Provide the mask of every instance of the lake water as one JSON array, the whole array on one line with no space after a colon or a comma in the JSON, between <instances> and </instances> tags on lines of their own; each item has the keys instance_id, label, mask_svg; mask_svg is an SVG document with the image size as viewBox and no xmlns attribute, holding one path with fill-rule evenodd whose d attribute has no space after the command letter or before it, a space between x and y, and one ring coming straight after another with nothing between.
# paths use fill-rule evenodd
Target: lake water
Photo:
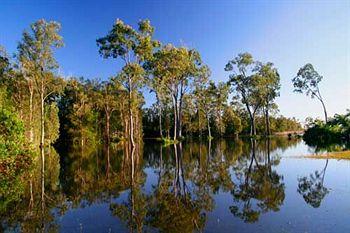
<instances>
[{"instance_id":1,"label":"lake water","mask_svg":"<svg viewBox=\"0 0 350 233\"><path fill-rule=\"evenodd\" d=\"M119 145L101 149L91 148L77 149L69 153L58 153L51 149L46 158L45 184L40 183L40 166L19 185L14 186L14 190L3 201L1 208L1 232L157 232L299 232L350 232L350 162L345 160L310 159L297 157L315 152L300 140L288 140L284 138L254 141L250 140L243 141L223 140L185 142L181 144L164 147L156 142L148 141L131 152Z\"/></svg>"}]
</instances>

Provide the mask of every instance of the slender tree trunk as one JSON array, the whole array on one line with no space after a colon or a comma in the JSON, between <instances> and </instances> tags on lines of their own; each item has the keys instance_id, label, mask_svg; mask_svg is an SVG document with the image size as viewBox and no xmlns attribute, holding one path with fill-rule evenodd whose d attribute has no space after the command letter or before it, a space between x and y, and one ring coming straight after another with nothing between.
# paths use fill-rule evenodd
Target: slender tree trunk
<instances>
[{"instance_id":1,"label":"slender tree trunk","mask_svg":"<svg viewBox=\"0 0 350 233\"><path fill-rule=\"evenodd\" d=\"M32 144L34 140L33 124L32 120L33 122L33 96L34 92L33 91L33 87L31 83L29 85L30 98L29 101L29 126L30 130L29 133L30 143Z\"/></svg>"},{"instance_id":2,"label":"slender tree trunk","mask_svg":"<svg viewBox=\"0 0 350 233\"><path fill-rule=\"evenodd\" d=\"M182 136L182 111L183 97L184 93L183 92L183 85L181 81L180 93L180 97L178 107L177 114L178 112L178 135L180 139Z\"/></svg>"},{"instance_id":3,"label":"slender tree trunk","mask_svg":"<svg viewBox=\"0 0 350 233\"><path fill-rule=\"evenodd\" d=\"M123 111L121 111L121 119L125 120L123 121L124 137L124 138L128 138L129 133L128 128L128 123L129 121L127 117L124 117ZM127 107L123 105L122 109L123 108L125 108Z\"/></svg>"},{"instance_id":4,"label":"slender tree trunk","mask_svg":"<svg viewBox=\"0 0 350 233\"><path fill-rule=\"evenodd\" d=\"M211 135L210 120L209 116L207 114L207 120L208 134L209 140L211 140L212 136Z\"/></svg>"},{"instance_id":5,"label":"slender tree trunk","mask_svg":"<svg viewBox=\"0 0 350 233\"><path fill-rule=\"evenodd\" d=\"M323 100L321 98L320 101L321 101L324 112L325 118L325 122L327 123L328 122L328 118L326 108Z\"/></svg>"},{"instance_id":6,"label":"slender tree trunk","mask_svg":"<svg viewBox=\"0 0 350 233\"><path fill-rule=\"evenodd\" d=\"M269 135L267 136L271 135L270 125L269 112L268 108L265 109L265 114L266 128L266 135Z\"/></svg>"},{"instance_id":7,"label":"slender tree trunk","mask_svg":"<svg viewBox=\"0 0 350 233\"><path fill-rule=\"evenodd\" d=\"M133 147L135 146L134 137L133 119L132 102L132 84L130 75L128 79L129 83L129 113L130 129L130 133L129 137L130 135L131 146Z\"/></svg>"},{"instance_id":8,"label":"slender tree trunk","mask_svg":"<svg viewBox=\"0 0 350 233\"><path fill-rule=\"evenodd\" d=\"M107 157L107 163L106 174L107 180L109 180L110 166L111 168L110 161L110 150L109 145L108 143L106 147Z\"/></svg>"},{"instance_id":9,"label":"slender tree trunk","mask_svg":"<svg viewBox=\"0 0 350 233\"><path fill-rule=\"evenodd\" d=\"M177 140L177 120L178 122L177 115L177 102L175 97L173 95L172 99L173 97L173 103L174 119L174 135L173 137L174 141Z\"/></svg>"},{"instance_id":10,"label":"slender tree trunk","mask_svg":"<svg viewBox=\"0 0 350 233\"><path fill-rule=\"evenodd\" d=\"M133 232L134 232L133 228L135 221L135 208L134 191L134 174L135 170L134 157L135 148L132 144L131 155L131 182L130 187L131 203L132 207L131 216L131 220L130 231Z\"/></svg>"},{"instance_id":11,"label":"slender tree trunk","mask_svg":"<svg viewBox=\"0 0 350 233\"><path fill-rule=\"evenodd\" d=\"M162 109L159 103L159 132L160 130L159 134L160 132L160 137L163 138L162 122Z\"/></svg>"},{"instance_id":12,"label":"slender tree trunk","mask_svg":"<svg viewBox=\"0 0 350 233\"><path fill-rule=\"evenodd\" d=\"M132 182L130 183L134 184L134 180L135 168L135 160L134 156L135 152L135 147L132 147L131 152L131 174Z\"/></svg>"},{"instance_id":13,"label":"slender tree trunk","mask_svg":"<svg viewBox=\"0 0 350 233\"><path fill-rule=\"evenodd\" d=\"M198 111L197 109L198 117L198 132L200 139L202 135L201 127L200 114L200 112L199 107L197 107Z\"/></svg>"},{"instance_id":14,"label":"slender tree trunk","mask_svg":"<svg viewBox=\"0 0 350 233\"><path fill-rule=\"evenodd\" d=\"M179 133L178 134L180 139L182 136L182 124L181 109L180 105L177 111L178 116L177 117L178 121L177 126L178 124L178 129Z\"/></svg>"},{"instance_id":15,"label":"slender tree trunk","mask_svg":"<svg viewBox=\"0 0 350 233\"><path fill-rule=\"evenodd\" d=\"M177 148L177 144L174 144L174 152L176 165L174 179L173 183L174 191L174 195L177 196L180 191L181 191L179 187L178 188L179 184L180 171L179 168L179 161Z\"/></svg>"},{"instance_id":16,"label":"slender tree trunk","mask_svg":"<svg viewBox=\"0 0 350 233\"><path fill-rule=\"evenodd\" d=\"M180 101L177 112L178 114L178 135L180 139L182 136L182 101L180 98Z\"/></svg>"},{"instance_id":17,"label":"slender tree trunk","mask_svg":"<svg viewBox=\"0 0 350 233\"><path fill-rule=\"evenodd\" d=\"M44 87L43 78L42 76L41 85L41 90L40 94L41 104L41 138L40 143L41 161L41 181L42 191L41 193L42 205L44 204L45 186L44 188L45 183L44 179L45 179L44 175L45 169L45 164L44 145L44 139L45 135L44 124Z\"/></svg>"},{"instance_id":18,"label":"slender tree trunk","mask_svg":"<svg viewBox=\"0 0 350 233\"><path fill-rule=\"evenodd\" d=\"M253 115L252 124L253 135L255 136L256 134L256 128L255 119L255 115Z\"/></svg>"},{"instance_id":19,"label":"slender tree trunk","mask_svg":"<svg viewBox=\"0 0 350 233\"><path fill-rule=\"evenodd\" d=\"M106 110L106 139L108 146L110 143L110 116L108 112Z\"/></svg>"},{"instance_id":20,"label":"slender tree trunk","mask_svg":"<svg viewBox=\"0 0 350 233\"><path fill-rule=\"evenodd\" d=\"M255 122L255 120L253 116L251 116L250 119L250 136L252 136L256 135Z\"/></svg>"},{"instance_id":21,"label":"slender tree trunk","mask_svg":"<svg viewBox=\"0 0 350 233\"><path fill-rule=\"evenodd\" d=\"M328 160L327 158L325 166L322 172L323 173L322 178L322 183L321 181L322 186L323 186L325 174L328 164Z\"/></svg>"},{"instance_id":22,"label":"slender tree trunk","mask_svg":"<svg viewBox=\"0 0 350 233\"><path fill-rule=\"evenodd\" d=\"M250 120L250 136L252 136L256 135L255 124L255 116L251 111L248 104L246 102L246 107L249 114Z\"/></svg>"}]
</instances>

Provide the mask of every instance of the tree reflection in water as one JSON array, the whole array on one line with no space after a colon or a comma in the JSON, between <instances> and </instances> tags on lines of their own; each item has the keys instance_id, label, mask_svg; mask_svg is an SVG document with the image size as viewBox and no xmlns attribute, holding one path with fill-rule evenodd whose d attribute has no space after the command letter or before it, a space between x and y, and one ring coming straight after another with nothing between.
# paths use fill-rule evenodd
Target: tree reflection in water
<instances>
[{"instance_id":1,"label":"tree reflection in water","mask_svg":"<svg viewBox=\"0 0 350 233\"><path fill-rule=\"evenodd\" d=\"M175 160L175 166L172 167L162 175L161 181L148 197L148 215L147 224L152 227L160 230L160 232L194 232L192 231L203 229L206 219L206 215L201 211L206 209L208 201L201 199L204 196L197 195L190 189L187 183L189 179L186 175L188 171L185 171L184 163L183 162L184 158L182 144L180 143L174 145L173 153Z\"/></svg>"},{"instance_id":2,"label":"tree reflection in water","mask_svg":"<svg viewBox=\"0 0 350 233\"><path fill-rule=\"evenodd\" d=\"M306 203L315 208L321 207L320 206L322 201L329 192L328 187L327 189L324 185L324 180L326 171L328 164L328 160L327 158L325 165L325 167L320 171L316 170L315 172L310 174L309 176L306 176L298 178L298 190L297 188L298 193L302 195Z\"/></svg>"},{"instance_id":3,"label":"tree reflection in water","mask_svg":"<svg viewBox=\"0 0 350 233\"><path fill-rule=\"evenodd\" d=\"M43 190L41 184L40 163L38 158L33 170L22 179L21 187L15 190L24 190L17 199L12 201L0 211L1 223L2 230L18 230L22 232L51 231L59 231L58 217L64 215L68 210L85 208L95 204L103 203L109 205L109 210L116 218L120 219L131 232L153 231L166 232L189 232L204 231L208 218L208 213L214 210L216 206L214 197L223 193L232 193L233 200L226 208L235 216L249 222L258 221L260 214L272 211L278 211L285 198L283 178L273 169L279 162L279 156L270 153L278 148L286 148L294 143L281 140L253 141L248 143L241 141L218 140L214 141L187 142L164 147L156 143L149 143L144 149L143 144L137 145L133 149L126 143L106 145L102 148L87 145L74 147L67 153L58 154L52 149L45 162L45 180ZM80 222L79 228L83 231L90 227L88 222ZM157 178L153 180L147 177L151 173L145 168L151 168ZM152 180L152 186L145 185ZM40 197L44 189L43 201Z\"/></svg>"},{"instance_id":4,"label":"tree reflection in water","mask_svg":"<svg viewBox=\"0 0 350 233\"><path fill-rule=\"evenodd\" d=\"M270 147L270 138L266 142L266 153L262 153L257 156L256 140L251 140L251 152L249 157L247 158L243 156L237 166L233 166L237 179L237 183L231 192L233 197L234 204L230 206L230 210L234 216L236 216L242 219L246 222L254 222L258 221L261 214L270 211L279 211L280 206L282 205L285 197L285 186L283 182L283 177L273 170L272 169L272 165L279 163L279 158L275 157L271 158ZM249 164L247 167L247 161Z\"/></svg>"},{"instance_id":5,"label":"tree reflection in water","mask_svg":"<svg viewBox=\"0 0 350 233\"><path fill-rule=\"evenodd\" d=\"M114 203L110 204L110 209L113 215L118 217L121 220L126 223L131 232L142 232L145 217L147 212L146 207L146 195L142 191L142 186L145 181L145 175L143 172L141 165L142 154L141 151L142 147L138 145L132 149L130 145L126 145L124 149L125 155L123 166L123 178L126 178L125 182L126 186L129 190L128 196L127 200L126 200L121 203Z\"/></svg>"},{"instance_id":6,"label":"tree reflection in water","mask_svg":"<svg viewBox=\"0 0 350 233\"><path fill-rule=\"evenodd\" d=\"M55 219L57 212L52 211L53 208L59 208L64 209L64 198L60 192L59 187L59 173L60 167L59 160L59 156L53 148L46 151L45 168L43 172L39 155L34 158L33 169L27 172L22 179L20 190L23 190L23 194L20 200L16 202L9 203L5 210L0 212L1 225L0 226L0 232L3 232L5 228L9 232L58 232L59 227ZM42 179L44 176L44 182Z\"/></svg>"}]
</instances>

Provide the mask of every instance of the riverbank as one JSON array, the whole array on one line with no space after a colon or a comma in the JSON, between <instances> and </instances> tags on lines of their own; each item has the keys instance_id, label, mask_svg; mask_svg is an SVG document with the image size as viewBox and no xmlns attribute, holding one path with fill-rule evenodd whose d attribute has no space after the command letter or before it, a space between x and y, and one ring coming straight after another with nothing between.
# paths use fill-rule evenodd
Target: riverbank
<instances>
[{"instance_id":1,"label":"riverbank","mask_svg":"<svg viewBox=\"0 0 350 233\"><path fill-rule=\"evenodd\" d=\"M314 154L302 156L304 158L324 159L331 159L346 160L350 160L350 150L346 150L346 151L333 152L329 152L320 154Z\"/></svg>"}]
</instances>

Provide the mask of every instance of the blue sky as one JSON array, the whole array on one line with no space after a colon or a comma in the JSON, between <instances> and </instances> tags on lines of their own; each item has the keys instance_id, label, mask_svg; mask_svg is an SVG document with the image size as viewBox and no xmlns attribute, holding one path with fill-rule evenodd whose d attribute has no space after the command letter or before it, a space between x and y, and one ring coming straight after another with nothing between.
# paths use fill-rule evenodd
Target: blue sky
<instances>
[{"instance_id":1,"label":"blue sky","mask_svg":"<svg viewBox=\"0 0 350 233\"><path fill-rule=\"evenodd\" d=\"M1 0L0 5L0 44L4 46L10 54L14 53L18 42L24 29L28 28L31 23L41 18L59 21L62 25L61 33L64 38L65 46L55 53L60 65L60 73L69 76L83 76L87 78L99 78L104 79L117 73L120 68L120 62L113 60L104 60L99 55L95 40L103 36L110 30L115 19L119 18L135 27L140 19L149 18L155 29L155 38L164 43L171 43L195 48L201 53L203 61L208 64L212 72L212 79L216 81L228 81L228 74L223 70L227 61L241 52L250 52L257 60L273 62L278 69L281 76L281 96L277 100L281 114L303 120L308 116L323 117L321 105L315 100L300 94L293 93L291 81L298 69L306 63L311 62L324 79L320 87L330 115L341 113L350 108L350 0L296 1L198 1L167 1L163 0L127 1L31 1ZM148 105L154 99L147 94Z\"/></svg>"}]
</instances>

